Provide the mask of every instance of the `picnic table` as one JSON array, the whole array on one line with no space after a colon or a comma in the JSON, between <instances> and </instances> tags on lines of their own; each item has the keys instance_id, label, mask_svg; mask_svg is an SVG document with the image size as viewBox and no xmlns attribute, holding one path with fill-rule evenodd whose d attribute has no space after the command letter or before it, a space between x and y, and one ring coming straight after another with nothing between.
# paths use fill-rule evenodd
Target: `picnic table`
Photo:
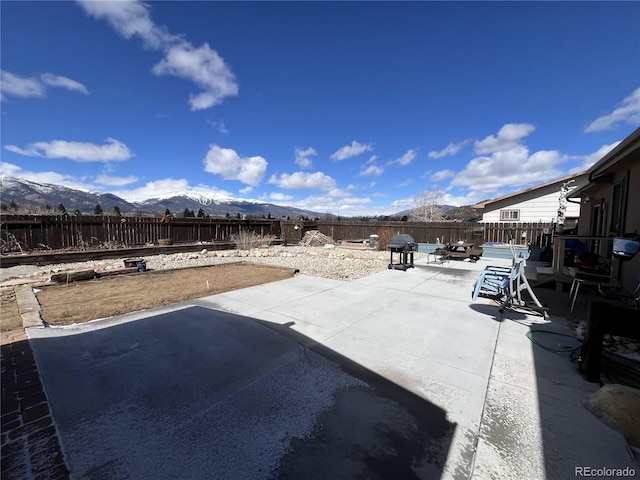
<instances>
[{"instance_id":1,"label":"picnic table","mask_svg":"<svg viewBox=\"0 0 640 480\"><path fill-rule=\"evenodd\" d=\"M448 244L443 248L436 250L435 254L440 256L440 261L443 262L452 259L462 259L460 260L468 259L472 262L476 262L481 257L481 249L475 247L474 243L459 242L452 244Z\"/></svg>"}]
</instances>

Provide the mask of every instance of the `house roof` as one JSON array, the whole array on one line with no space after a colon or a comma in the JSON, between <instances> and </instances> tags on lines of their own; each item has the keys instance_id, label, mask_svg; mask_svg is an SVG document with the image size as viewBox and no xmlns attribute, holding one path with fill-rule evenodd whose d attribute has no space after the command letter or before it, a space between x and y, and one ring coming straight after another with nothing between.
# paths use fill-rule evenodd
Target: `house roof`
<instances>
[{"instance_id":1,"label":"house roof","mask_svg":"<svg viewBox=\"0 0 640 480\"><path fill-rule=\"evenodd\" d=\"M568 197L578 197L582 192L593 184L597 182L597 178L605 174L607 170L636 150L640 149L640 128L638 128L627 137L617 146L593 165L585 172L588 174L588 183L585 185L572 191Z\"/></svg>"},{"instance_id":2,"label":"house roof","mask_svg":"<svg viewBox=\"0 0 640 480\"><path fill-rule=\"evenodd\" d=\"M593 181L595 177L602 173L614 164L621 160L634 150L640 148L640 128L638 128L622 141L619 145L597 162L587 171L589 174L589 181Z\"/></svg>"},{"instance_id":3,"label":"house roof","mask_svg":"<svg viewBox=\"0 0 640 480\"><path fill-rule=\"evenodd\" d=\"M584 171L557 179L541 184L506 195L496 198L481 201L472 206L476 209L484 209L488 206L494 203L500 202L504 200L516 197L521 195L539 190L574 179L574 180L582 176L586 175L587 171Z\"/></svg>"}]
</instances>

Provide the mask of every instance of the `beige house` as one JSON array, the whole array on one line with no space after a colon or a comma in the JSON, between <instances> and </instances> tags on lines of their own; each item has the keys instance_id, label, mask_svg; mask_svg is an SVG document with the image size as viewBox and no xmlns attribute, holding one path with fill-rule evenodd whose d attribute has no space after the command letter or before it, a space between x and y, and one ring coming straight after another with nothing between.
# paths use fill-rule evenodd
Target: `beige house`
<instances>
[{"instance_id":1,"label":"beige house","mask_svg":"<svg viewBox=\"0 0 640 480\"><path fill-rule=\"evenodd\" d=\"M633 291L640 281L640 253L628 261L619 261L612 257L612 238L622 236L629 237L640 233L640 127L627 137L615 148L587 170L587 184L569 193L570 200L580 201L581 207L577 234L589 243L591 250L612 261L613 272L620 280L625 289Z\"/></svg>"}]
</instances>

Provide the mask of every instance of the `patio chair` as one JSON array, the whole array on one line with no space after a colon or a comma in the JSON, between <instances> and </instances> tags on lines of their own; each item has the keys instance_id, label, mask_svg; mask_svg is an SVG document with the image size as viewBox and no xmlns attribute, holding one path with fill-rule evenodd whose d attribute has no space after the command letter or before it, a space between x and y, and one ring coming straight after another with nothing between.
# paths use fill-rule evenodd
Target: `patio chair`
<instances>
[{"instance_id":1,"label":"patio chair","mask_svg":"<svg viewBox=\"0 0 640 480\"><path fill-rule=\"evenodd\" d=\"M479 296L493 298L506 298L510 296L510 292L515 289L515 282L519 274L522 267L522 263L518 262L512 268L496 267L487 266L480 274L474 286L471 299L476 300Z\"/></svg>"},{"instance_id":2,"label":"patio chair","mask_svg":"<svg viewBox=\"0 0 640 480\"><path fill-rule=\"evenodd\" d=\"M475 300L480 296L492 298L503 298L503 302L500 306L499 310L502 314L505 308L514 308L525 309L541 313L546 319L548 308L542 305L531 288L525 274L526 258L515 256L514 250L514 264L511 268L490 266L485 268L481 273L475 284L471 299ZM531 298L531 301L527 301L522 298L521 292L526 290Z\"/></svg>"}]
</instances>

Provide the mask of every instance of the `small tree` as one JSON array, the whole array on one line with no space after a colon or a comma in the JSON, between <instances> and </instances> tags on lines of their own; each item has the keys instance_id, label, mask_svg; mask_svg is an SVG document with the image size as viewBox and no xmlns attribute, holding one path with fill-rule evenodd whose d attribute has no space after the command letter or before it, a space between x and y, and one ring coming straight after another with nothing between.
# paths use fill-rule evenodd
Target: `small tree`
<instances>
[{"instance_id":1,"label":"small tree","mask_svg":"<svg viewBox=\"0 0 640 480\"><path fill-rule=\"evenodd\" d=\"M9 205L9 209L10 209L15 212L18 208L18 207L17 203L13 200L12 199Z\"/></svg>"},{"instance_id":2,"label":"small tree","mask_svg":"<svg viewBox=\"0 0 640 480\"><path fill-rule=\"evenodd\" d=\"M444 194L442 191L435 189L430 190L422 189L414 201L414 208L410 216L411 221L418 222L436 222L444 220L444 210L439 206L442 202Z\"/></svg>"},{"instance_id":3,"label":"small tree","mask_svg":"<svg viewBox=\"0 0 640 480\"><path fill-rule=\"evenodd\" d=\"M200 207L197 213L197 217L199 218L203 218L205 217L205 213L203 209L201 208Z\"/></svg>"},{"instance_id":4,"label":"small tree","mask_svg":"<svg viewBox=\"0 0 640 480\"><path fill-rule=\"evenodd\" d=\"M64 203L60 203L57 208L58 213L62 215L66 214L67 212L65 206L62 204Z\"/></svg>"},{"instance_id":5,"label":"small tree","mask_svg":"<svg viewBox=\"0 0 640 480\"><path fill-rule=\"evenodd\" d=\"M114 216L119 217L121 216L121 212L120 208L116 205L114 205L113 210L113 214Z\"/></svg>"},{"instance_id":6,"label":"small tree","mask_svg":"<svg viewBox=\"0 0 640 480\"><path fill-rule=\"evenodd\" d=\"M101 215L103 214L103 210L100 204L97 204L94 209L94 215Z\"/></svg>"}]
</instances>

